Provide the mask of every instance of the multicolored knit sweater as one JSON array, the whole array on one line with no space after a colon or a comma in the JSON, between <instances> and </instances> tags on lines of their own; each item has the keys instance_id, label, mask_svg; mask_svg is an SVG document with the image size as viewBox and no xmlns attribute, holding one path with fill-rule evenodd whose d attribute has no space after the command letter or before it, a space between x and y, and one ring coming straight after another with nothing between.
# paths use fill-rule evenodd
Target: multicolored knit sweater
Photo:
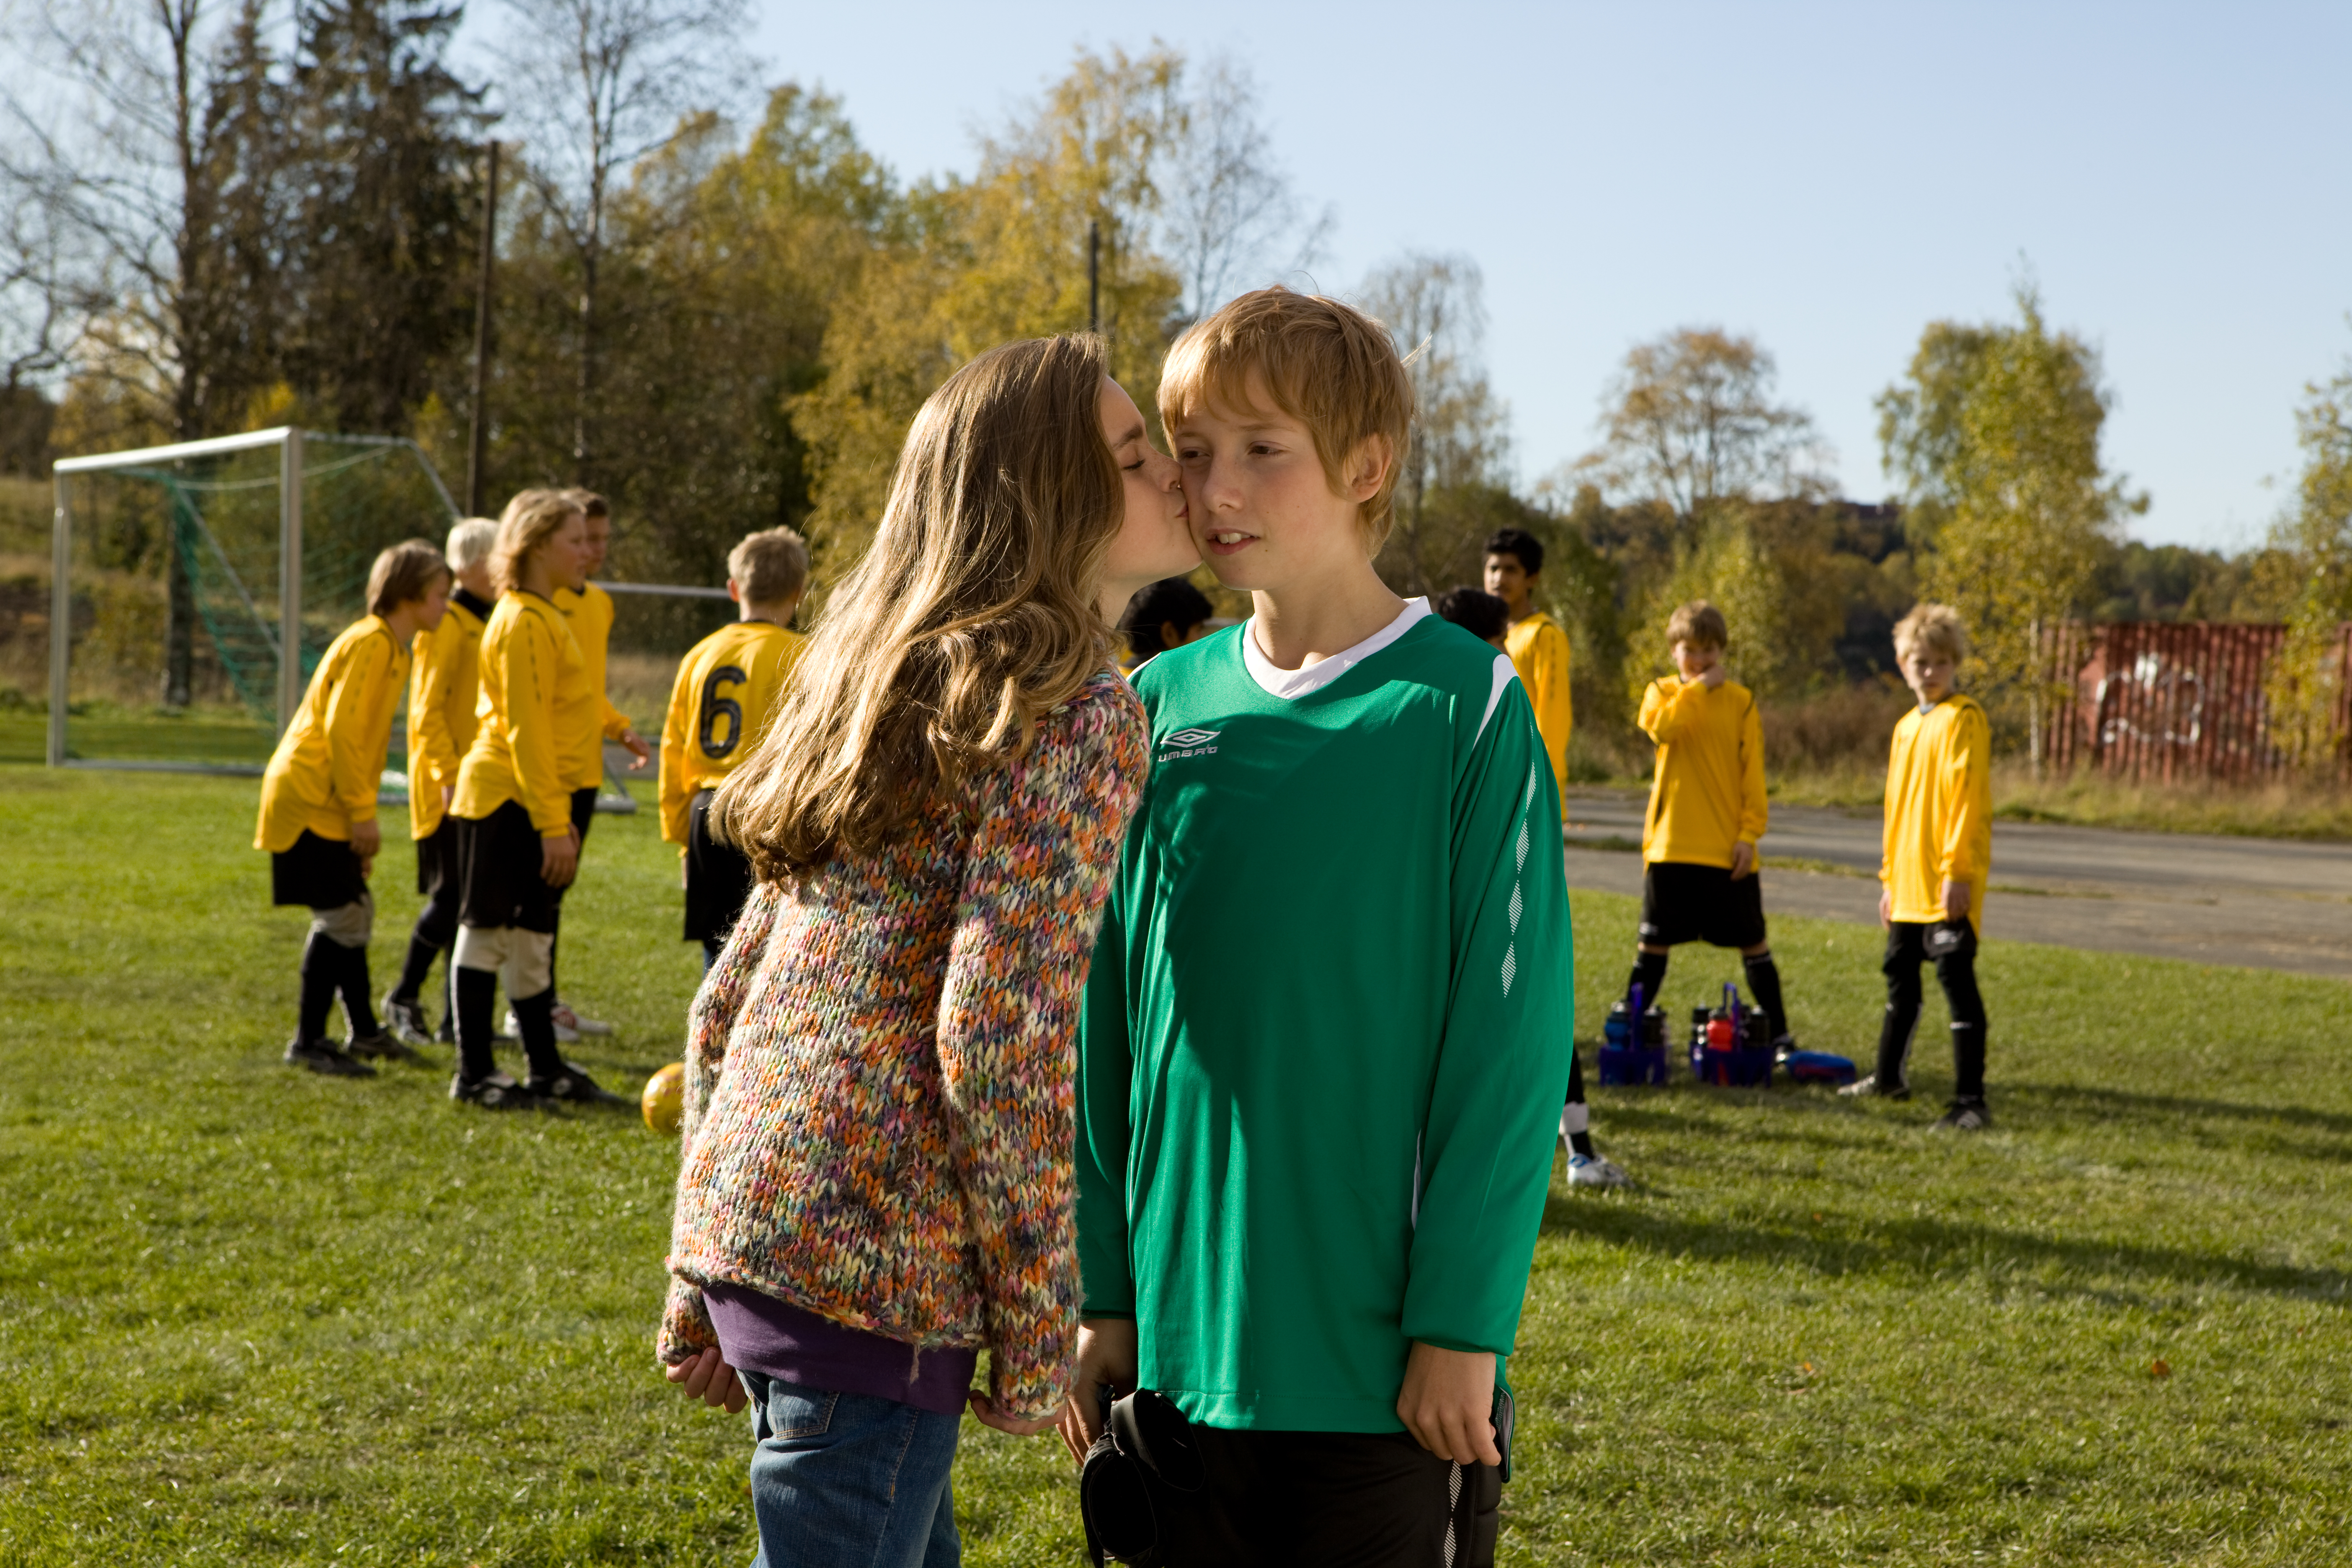
<instances>
[{"instance_id":1,"label":"multicolored knit sweater","mask_svg":"<svg viewBox=\"0 0 2352 1568\"><path fill-rule=\"evenodd\" d=\"M659 1357L674 1364L716 1343L700 1287L721 1281L751 1286L826 1318L921 1347L988 1347L993 1399L1007 1415L1032 1420L1053 1411L1069 1384L1081 1295L1074 1223L1075 1029L1103 903L1149 764L1141 704L1121 678L1106 670L1038 723L1028 752L929 808L910 832L879 856L837 859L803 884L758 887L691 1008L683 1142Z\"/></svg>"}]
</instances>

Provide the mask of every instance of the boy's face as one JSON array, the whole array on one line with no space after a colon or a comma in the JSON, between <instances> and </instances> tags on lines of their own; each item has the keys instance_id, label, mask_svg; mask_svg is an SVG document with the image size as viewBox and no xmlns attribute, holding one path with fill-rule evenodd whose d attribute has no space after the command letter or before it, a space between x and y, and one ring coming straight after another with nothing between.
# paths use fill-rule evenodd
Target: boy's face
<instances>
[{"instance_id":1,"label":"boy's face","mask_svg":"<svg viewBox=\"0 0 2352 1568\"><path fill-rule=\"evenodd\" d=\"M1958 662L1946 654L1919 645L1903 652L1900 662L1906 682L1923 704L1932 704L1941 701L1953 691Z\"/></svg>"},{"instance_id":2,"label":"boy's face","mask_svg":"<svg viewBox=\"0 0 2352 1568\"><path fill-rule=\"evenodd\" d=\"M1336 489L1327 475L1307 426L1276 407L1259 376L1253 373L1247 384L1250 407L1235 410L1210 405L1195 407L1170 433L1189 509L1190 526L1205 560L1223 585L1242 590L1279 592L1340 571L1360 571L1368 554L1358 521L1359 506L1378 493L1387 462L1377 443L1368 443L1350 458L1346 485Z\"/></svg>"},{"instance_id":3,"label":"boy's face","mask_svg":"<svg viewBox=\"0 0 2352 1568\"><path fill-rule=\"evenodd\" d=\"M610 516L583 516L583 576L593 576L603 569L609 549L611 535Z\"/></svg>"},{"instance_id":4,"label":"boy's face","mask_svg":"<svg viewBox=\"0 0 2352 1568\"><path fill-rule=\"evenodd\" d=\"M1685 680L1696 680L1720 662L1723 649L1712 644L1684 640L1674 643L1672 653L1678 672Z\"/></svg>"},{"instance_id":5,"label":"boy's face","mask_svg":"<svg viewBox=\"0 0 2352 1568\"><path fill-rule=\"evenodd\" d=\"M1517 555L1506 552L1486 554L1485 560L1483 586L1486 592L1503 600L1514 619L1522 618L1529 612L1532 579Z\"/></svg>"}]
</instances>

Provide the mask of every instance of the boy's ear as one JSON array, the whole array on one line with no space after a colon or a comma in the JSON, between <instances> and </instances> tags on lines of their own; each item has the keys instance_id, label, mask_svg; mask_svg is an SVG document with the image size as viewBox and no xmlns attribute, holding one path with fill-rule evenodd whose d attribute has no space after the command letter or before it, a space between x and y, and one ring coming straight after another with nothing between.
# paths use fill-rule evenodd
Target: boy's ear
<instances>
[{"instance_id":1,"label":"boy's ear","mask_svg":"<svg viewBox=\"0 0 2352 1568\"><path fill-rule=\"evenodd\" d=\"M737 581L730 577L727 583L727 595L730 600L740 605L742 601L741 590Z\"/></svg>"},{"instance_id":2,"label":"boy's ear","mask_svg":"<svg viewBox=\"0 0 2352 1568\"><path fill-rule=\"evenodd\" d=\"M1348 497L1359 504L1369 500L1379 492L1394 460L1394 454L1385 436L1374 435L1364 438L1351 454L1348 465Z\"/></svg>"}]
</instances>

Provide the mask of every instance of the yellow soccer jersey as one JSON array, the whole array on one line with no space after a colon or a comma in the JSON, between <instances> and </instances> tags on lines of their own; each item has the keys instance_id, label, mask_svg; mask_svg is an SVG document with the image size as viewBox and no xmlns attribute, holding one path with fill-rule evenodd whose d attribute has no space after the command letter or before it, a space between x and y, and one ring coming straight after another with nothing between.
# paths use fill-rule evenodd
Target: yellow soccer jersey
<instances>
[{"instance_id":1,"label":"yellow soccer jersey","mask_svg":"<svg viewBox=\"0 0 2352 1568\"><path fill-rule=\"evenodd\" d=\"M525 590L502 595L483 632L478 662L479 694L476 709L478 729L461 765L451 814L473 819L486 818L508 799L521 802L542 837L569 832L572 785L563 768L559 738L593 723L595 703L580 649L564 618L548 600Z\"/></svg>"},{"instance_id":2,"label":"yellow soccer jersey","mask_svg":"<svg viewBox=\"0 0 2352 1568\"><path fill-rule=\"evenodd\" d=\"M739 621L704 638L683 659L671 695L662 738L659 792L663 838L684 847L687 841L691 801L698 791L718 785L756 746L773 717L806 637L766 621Z\"/></svg>"},{"instance_id":3,"label":"yellow soccer jersey","mask_svg":"<svg viewBox=\"0 0 2352 1568\"><path fill-rule=\"evenodd\" d=\"M446 813L440 791L456 787L459 766L476 733L479 647L489 605L461 591L451 598L438 627L416 637L406 723L412 837L420 841L437 830Z\"/></svg>"},{"instance_id":4,"label":"yellow soccer jersey","mask_svg":"<svg viewBox=\"0 0 2352 1568\"><path fill-rule=\"evenodd\" d=\"M1643 832L1644 863L1664 861L1731 868L1738 843L1756 844L1768 826L1760 716L1749 689L1727 679L1710 691L1703 683L1669 676L1654 681L1644 694L1638 722L1657 746L1654 780Z\"/></svg>"},{"instance_id":5,"label":"yellow soccer jersey","mask_svg":"<svg viewBox=\"0 0 2352 1568\"><path fill-rule=\"evenodd\" d=\"M1572 725L1572 701L1570 693L1571 649L1566 633L1548 616L1538 611L1509 626L1505 637L1506 649L1528 694L1560 797L1562 820L1567 820L1567 754Z\"/></svg>"},{"instance_id":6,"label":"yellow soccer jersey","mask_svg":"<svg viewBox=\"0 0 2352 1568\"><path fill-rule=\"evenodd\" d=\"M1983 710L1969 698L1954 694L1924 711L1916 708L1897 723L1892 740L1886 781L1881 879L1891 895L1893 921L1931 924L1945 920L1941 889L1948 879L1969 887L1970 919L1980 933L1990 854L1990 726Z\"/></svg>"},{"instance_id":7,"label":"yellow soccer jersey","mask_svg":"<svg viewBox=\"0 0 2352 1568\"><path fill-rule=\"evenodd\" d=\"M567 588L557 588L551 601L571 626L581 653L594 703L583 715L573 715L559 741L571 789L598 786L604 775L603 742L607 738L617 740L630 729L630 721L608 700L606 686L609 637L614 616L614 600L604 589L591 581L577 594Z\"/></svg>"},{"instance_id":8,"label":"yellow soccer jersey","mask_svg":"<svg viewBox=\"0 0 2352 1568\"><path fill-rule=\"evenodd\" d=\"M354 824L374 820L394 708L409 670L410 656L383 619L371 614L344 630L327 649L265 772L255 847L276 853L289 849L306 829L330 839L349 841Z\"/></svg>"}]
</instances>

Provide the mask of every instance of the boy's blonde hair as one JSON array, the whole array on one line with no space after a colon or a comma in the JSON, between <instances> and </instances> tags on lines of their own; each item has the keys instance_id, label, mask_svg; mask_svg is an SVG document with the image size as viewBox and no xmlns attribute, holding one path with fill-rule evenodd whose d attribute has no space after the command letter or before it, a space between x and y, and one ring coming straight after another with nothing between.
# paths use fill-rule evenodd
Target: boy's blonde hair
<instances>
[{"instance_id":1,"label":"boy's blonde hair","mask_svg":"<svg viewBox=\"0 0 2352 1568\"><path fill-rule=\"evenodd\" d=\"M749 534L729 552L727 571L746 603L760 606L779 605L800 595L808 577L809 561L804 539L791 528L779 526Z\"/></svg>"},{"instance_id":2,"label":"boy's blonde hair","mask_svg":"<svg viewBox=\"0 0 2352 1568\"><path fill-rule=\"evenodd\" d=\"M1339 301L1276 286L1240 296L1185 331L1170 350L1157 395L1163 423L1171 434L1184 416L1211 403L1234 412L1252 408L1248 377L1257 373L1276 409L1307 426L1328 483L1336 493L1348 484L1347 466L1367 440L1380 443L1386 466L1380 489L1359 507L1359 521L1368 554L1379 551L1391 527L1393 496L1415 412L1412 384L1391 335L1375 320Z\"/></svg>"},{"instance_id":3,"label":"boy's blonde hair","mask_svg":"<svg viewBox=\"0 0 2352 1568\"><path fill-rule=\"evenodd\" d=\"M1914 647L1923 647L1930 653L1942 655L1957 663L1968 657L1969 640L1964 623L1956 609L1945 604L1925 602L1916 605L1894 626L1893 638L1899 658L1906 657Z\"/></svg>"},{"instance_id":4,"label":"boy's blonde hair","mask_svg":"<svg viewBox=\"0 0 2352 1568\"><path fill-rule=\"evenodd\" d=\"M378 616L387 616L403 605L425 599L436 579L446 580L451 574L440 553L428 541L411 539L383 550L373 561L365 589L368 612Z\"/></svg>"},{"instance_id":5,"label":"boy's blonde hair","mask_svg":"<svg viewBox=\"0 0 2352 1568\"><path fill-rule=\"evenodd\" d=\"M574 492L547 489L533 489L518 492L503 509L491 557L492 579L502 593L518 590L522 562L582 510Z\"/></svg>"},{"instance_id":6,"label":"boy's blonde hair","mask_svg":"<svg viewBox=\"0 0 2352 1568\"><path fill-rule=\"evenodd\" d=\"M1722 613L1708 601L1699 600L1684 604L1675 610L1666 625L1667 646L1686 642L1700 647L1712 647L1719 650L1727 648L1727 625Z\"/></svg>"},{"instance_id":7,"label":"boy's blonde hair","mask_svg":"<svg viewBox=\"0 0 2352 1568\"><path fill-rule=\"evenodd\" d=\"M462 520L452 527L446 537L446 560L452 573L461 572L488 558L496 545L499 525L494 520L477 517Z\"/></svg>"}]
</instances>

